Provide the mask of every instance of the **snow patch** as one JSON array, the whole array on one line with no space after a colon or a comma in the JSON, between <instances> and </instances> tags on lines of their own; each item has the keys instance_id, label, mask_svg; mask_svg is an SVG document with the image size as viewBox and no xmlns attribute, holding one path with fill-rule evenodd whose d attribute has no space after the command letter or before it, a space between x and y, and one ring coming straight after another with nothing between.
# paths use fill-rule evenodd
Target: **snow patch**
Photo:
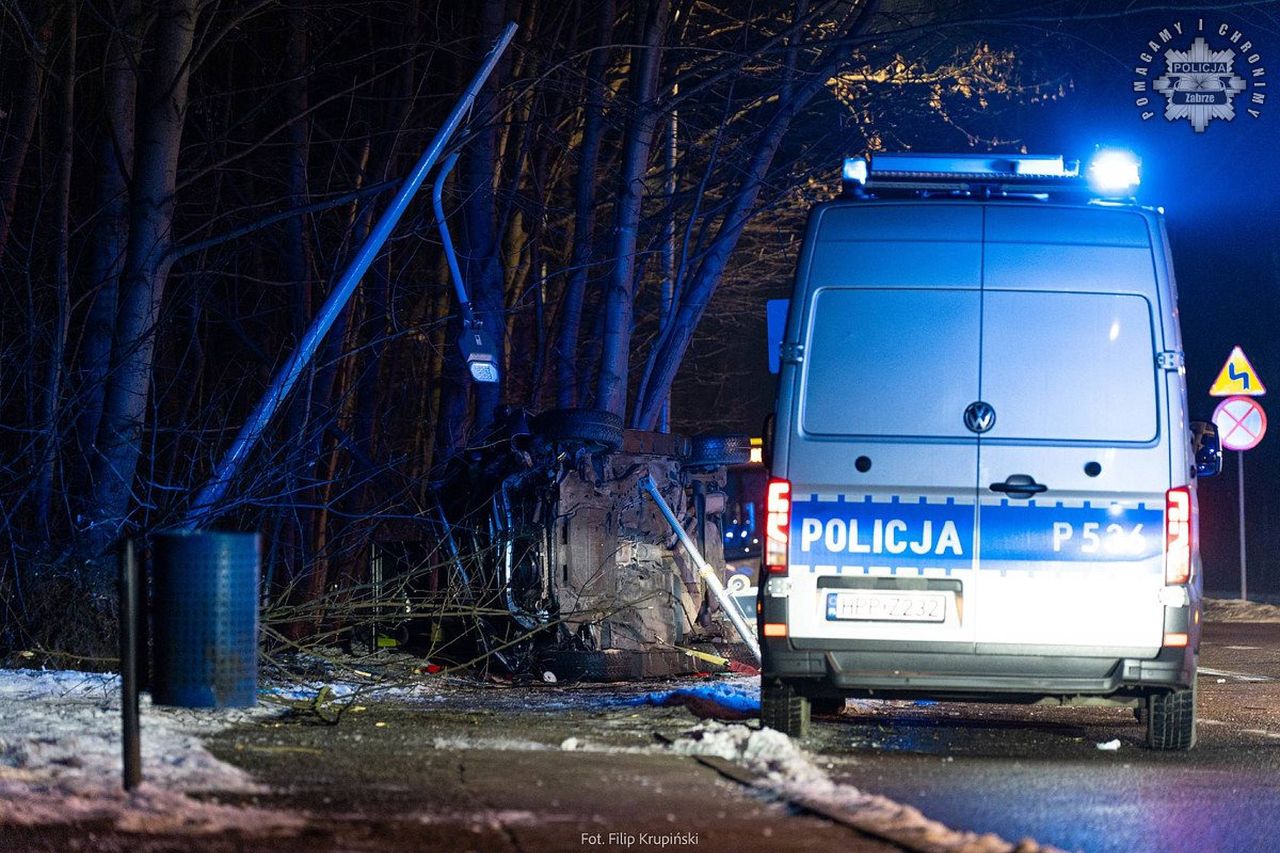
<instances>
[{"instance_id":1,"label":"snow patch","mask_svg":"<svg viewBox=\"0 0 1280 853\"><path fill-rule=\"evenodd\" d=\"M450 751L475 750L510 751L544 751L554 748L546 744L528 740L509 738L468 737L463 736L449 736L433 738L433 749Z\"/></svg>"},{"instance_id":2,"label":"snow patch","mask_svg":"<svg viewBox=\"0 0 1280 853\"><path fill-rule=\"evenodd\" d=\"M1048 849L1026 839L1014 845L994 835L959 831L927 818L918 810L877 795L866 794L853 786L834 781L789 737L772 729L755 729L742 724L729 724L707 721L687 732L670 746L677 754L719 757L739 764L756 776L755 786L761 793L808 807L845 814L862 826L901 838L910 838L915 844L930 850L972 853L1026 853Z\"/></svg>"},{"instance_id":3,"label":"snow patch","mask_svg":"<svg viewBox=\"0 0 1280 853\"><path fill-rule=\"evenodd\" d=\"M474 812L423 812L412 814L406 819L425 825L443 824L447 825L468 824L474 832L486 828L500 831L511 826L528 826L543 825L549 822L569 822L576 819L576 815L553 815L549 817L525 810L486 810Z\"/></svg>"},{"instance_id":4,"label":"snow patch","mask_svg":"<svg viewBox=\"0 0 1280 853\"><path fill-rule=\"evenodd\" d=\"M290 702L304 702L314 700L325 689L330 700L347 699L362 695L380 692L355 683L338 681L312 681L273 685L260 691L262 695ZM398 688L382 688L381 693L394 691Z\"/></svg>"},{"instance_id":5,"label":"snow patch","mask_svg":"<svg viewBox=\"0 0 1280 853\"><path fill-rule=\"evenodd\" d=\"M125 831L222 831L236 826L285 828L301 824L295 817L252 809L235 808L189 799L184 792L211 791L247 793L262 791L244 771L218 760L204 748L199 738L238 723L272 714L263 708L204 711L154 707L145 695L140 702L143 786L128 795L122 791L120 686L118 675L66 671L0 670L0 822L26 825L110 818Z\"/></svg>"}]
</instances>

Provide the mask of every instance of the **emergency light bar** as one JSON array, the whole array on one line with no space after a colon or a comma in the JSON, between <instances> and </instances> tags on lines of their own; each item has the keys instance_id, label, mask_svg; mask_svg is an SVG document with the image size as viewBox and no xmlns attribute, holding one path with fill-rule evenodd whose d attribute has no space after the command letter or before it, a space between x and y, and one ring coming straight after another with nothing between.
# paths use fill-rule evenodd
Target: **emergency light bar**
<instances>
[{"instance_id":1,"label":"emergency light bar","mask_svg":"<svg viewBox=\"0 0 1280 853\"><path fill-rule=\"evenodd\" d=\"M1137 158L1127 152L1099 151L1099 162L1105 157L1105 173L1109 176L1122 170L1124 178L1098 181L1099 168L1091 164L1092 182L1081 173L1079 161L1066 161L1059 155L994 154L880 153L844 160L841 181L846 195L862 197L870 193L880 196L911 195L1019 196L1080 195L1115 198L1131 195L1137 184ZM1117 157L1128 157L1124 170L1118 169Z\"/></svg>"}]
</instances>

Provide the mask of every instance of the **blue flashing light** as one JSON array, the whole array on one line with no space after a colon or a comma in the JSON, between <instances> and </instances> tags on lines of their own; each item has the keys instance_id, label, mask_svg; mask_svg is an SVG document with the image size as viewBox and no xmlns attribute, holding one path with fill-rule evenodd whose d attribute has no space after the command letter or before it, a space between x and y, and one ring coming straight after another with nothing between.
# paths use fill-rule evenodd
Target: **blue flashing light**
<instances>
[{"instance_id":1,"label":"blue flashing light","mask_svg":"<svg viewBox=\"0 0 1280 853\"><path fill-rule=\"evenodd\" d=\"M1130 197L1140 184L1140 160L1132 152L1119 149L1102 149L1093 156L1086 171L1090 188L1098 195L1112 197Z\"/></svg>"},{"instance_id":2,"label":"blue flashing light","mask_svg":"<svg viewBox=\"0 0 1280 853\"><path fill-rule=\"evenodd\" d=\"M857 157L853 158L848 158L844 160L842 172L842 182L847 185L852 184L863 185L866 183L868 175L868 161L864 158Z\"/></svg>"}]
</instances>

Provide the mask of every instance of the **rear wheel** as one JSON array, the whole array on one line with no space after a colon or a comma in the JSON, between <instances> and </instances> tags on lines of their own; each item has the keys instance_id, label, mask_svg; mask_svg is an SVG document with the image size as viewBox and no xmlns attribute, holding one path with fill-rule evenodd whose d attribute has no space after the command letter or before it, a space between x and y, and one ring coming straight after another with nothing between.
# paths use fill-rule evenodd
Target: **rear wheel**
<instances>
[{"instance_id":1,"label":"rear wheel","mask_svg":"<svg viewBox=\"0 0 1280 853\"><path fill-rule=\"evenodd\" d=\"M808 733L811 709L809 700L803 696L789 683L780 679L762 679L761 690L761 725L797 738L804 738Z\"/></svg>"},{"instance_id":2,"label":"rear wheel","mask_svg":"<svg viewBox=\"0 0 1280 853\"><path fill-rule=\"evenodd\" d=\"M1155 694L1147 698L1146 710L1147 743L1150 748L1156 750L1190 750L1196 743L1196 691L1194 686L1190 689Z\"/></svg>"}]
</instances>

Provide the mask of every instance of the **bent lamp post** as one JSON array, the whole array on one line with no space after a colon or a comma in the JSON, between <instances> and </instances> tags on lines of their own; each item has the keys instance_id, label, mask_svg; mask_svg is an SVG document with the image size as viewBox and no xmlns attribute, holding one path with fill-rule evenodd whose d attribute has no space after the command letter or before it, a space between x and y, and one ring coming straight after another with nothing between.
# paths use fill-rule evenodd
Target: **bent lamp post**
<instances>
[{"instance_id":1,"label":"bent lamp post","mask_svg":"<svg viewBox=\"0 0 1280 853\"><path fill-rule=\"evenodd\" d=\"M474 315L464 283L444 211L442 197L443 186L459 157L455 151L447 157L438 172L433 186L432 197L433 208L445 255L458 300L463 330L458 341L459 349L470 374L475 381L483 383L495 383L500 379L497 364L497 349L492 337Z\"/></svg>"},{"instance_id":2,"label":"bent lamp post","mask_svg":"<svg viewBox=\"0 0 1280 853\"><path fill-rule=\"evenodd\" d=\"M757 663L761 662L761 651L754 632L747 625L737 605L731 598L713 568L708 564L678 520L658 489L652 478L647 475L639 481L639 486L650 495L666 520L694 562L698 575L703 578L730 620L737 633L753 655Z\"/></svg>"},{"instance_id":3,"label":"bent lamp post","mask_svg":"<svg viewBox=\"0 0 1280 853\"><path fill-rule=\"evenodd\" d=\"M518 26L511 21L485 57L481 66L376 224L309 327L301 342L253 410L210 479L196 495L182 524L182 529L191 530L213 517L230 484L282 402L287 397L324 337L348 302L358 284L459 125L512 39Z\"/></svg>"}]
</instances>

